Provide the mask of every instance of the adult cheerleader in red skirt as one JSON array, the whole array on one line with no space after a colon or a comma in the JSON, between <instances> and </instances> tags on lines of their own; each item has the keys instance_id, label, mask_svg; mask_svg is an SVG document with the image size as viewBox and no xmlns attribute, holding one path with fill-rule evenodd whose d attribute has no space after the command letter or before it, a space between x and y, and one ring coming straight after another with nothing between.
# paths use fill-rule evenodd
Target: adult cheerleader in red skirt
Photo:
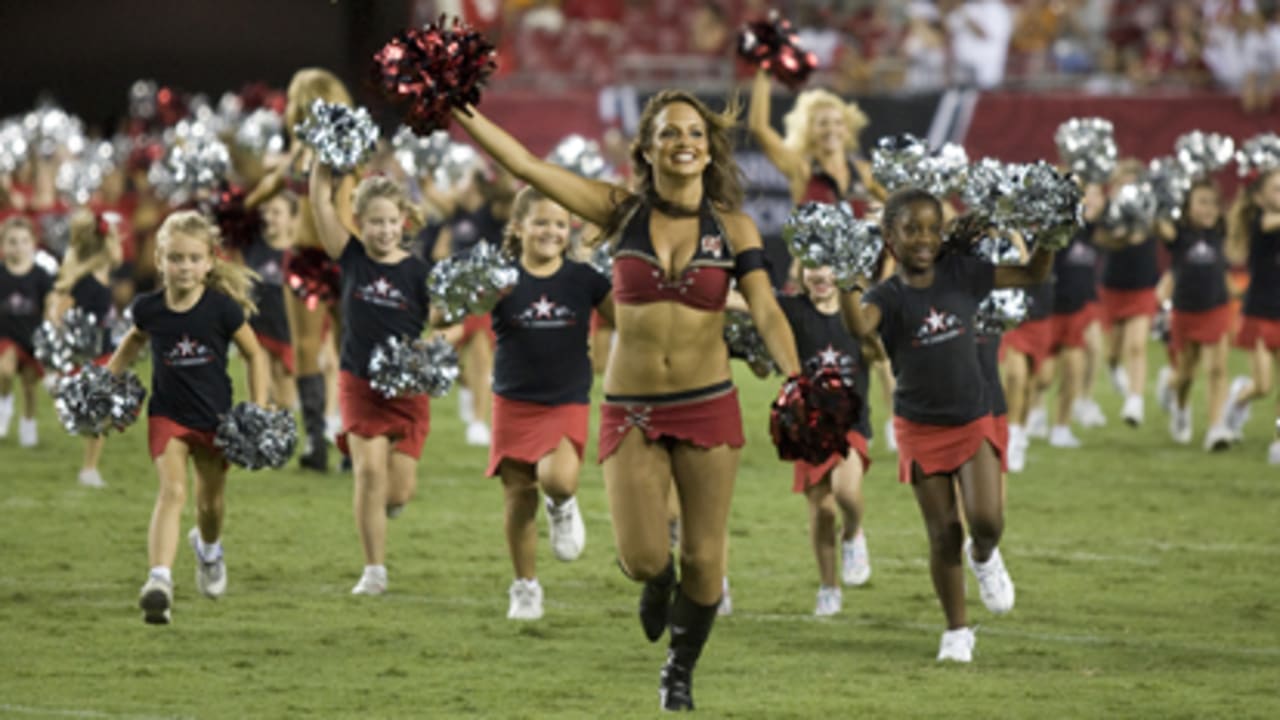
<instances>
[{"instance_id":1,"label":"adult cheerleader in red skirt","mask_svg":"<svg viewBox=\"0 0 1280 720\"><path fill-rule=\"evenodd\" d=\"M938 660L971 661L975 638L966 620L962 553L977 576L982 600L991 612L1006 613L1014 606L1014 588L997 547L1005 523L1001 461L1004 442L997 431L988 384L983 379L973 328L977 304L994 288L1034 285L1048 278L1054 253L1037 247L1027 266L995 266L957 251L942 253L943 210L939 199L921 189L909 188L893 193L887 202L882 225L885 239L899 263L896 275L864 294L858 289L842 295L842 311L849 328L866 343L882 337L896 375L895 410L900 482L912 484L930 541L930 565L934 586L946 617L947 629L942 636ZM961 503L971 537L966 542L961 517Z\"/></svg>"},{"instance_id":2,"label":"adult cheerleader in red skirt","mask_svg":"<svg viewBox=\"0 0 1280 720\"><path fill-rule=\"evenodd\" d=\"M766 274L762 243L753 221L740 210L743 195L731 149L732 111L717 115L687 92L666 91L655 94L642 112L631 158L636 175L635 190L587 179L538 158L480 113L455 111L454 117L499 163L576 214L604 229L603 236L612 248L616 338L605 375L605 401L602 407L600 452L621 567L628 576L645 583L639 614L647 637L654 642L670 627L669 652L660 679L660 704L667 710L692 709L692 673L712 628L722 590L728 514L743 438L740 411L723 336L724 310L730 281L734 276L776 364L787 376L800 371L792 335ZM673 478L681 509L680 583L670 554L667 500Z\"/></svg>"},{"instance_id":3,"label":"adult cheerleader in red skirt","mask_svg":"<svg viewBox=\"0 0 1280 720\"><path fill-rule=\"evenodd\" d=\"M298 199L292 192L283 189L259 205L264 227L260 237L255 237L242 253L244 263L259 276L254 283L254 297L259 311L250 318L250 324L263 348L269 356L271 383L269 397L278 408L293 408L297 397L295 382L295 359L286 307L285 266L285 254L291 246L298 212Z\"/></svg>"},{"instance_id":4,"label":"adult cheerleader in red skirt","mask_svg":"<svg viewBox=\"0 0 1280 720\"><path fill-rule=\"evenodd\" d=\"M355 486L354 513L365 561L363 574L351 592L358 595L381 595L389 587L385 560L387 516L395 516L416 492L416 470L429 429L430 403L426 394L386 399L372 389L368 379L369 360L374 347L390 338L417 338L422 335L429 310L426 264L403 248L402 238L410 204L403 189L388 177L376 176L364 179L355 190L354 212L359 234L348 235L337 214L334 197L336 183L331 170L317 162L312 169L310 196L318 236L329 256L338 262L342 272L341 306L343 321L341 338L339 396L343 427L337 444L352 456Z\"/></svg>"},{"instance_id":5,"label":"adult cheerleader in red skirt","mask_svg":"<svg viewBox=\"0 0 1280 720\"><path fill-rule=\"evenodd\" d=\"M1232 435L1223 422L1227 385L1228 333L1232 316L1226 282L1225 227L1216 186L1209 180L1197 180L1187 192L1179 223L1157 222L1156 230L1168 243L1172 264L1173 287L1170 344L1176 367L1172 382L1173 399L1170 422L1170 432L1175 442L1185 445L1191 441L1193 430L1189 398L1194 375L1203 356L1206 365L1208 423L1204 443L1205 450L1226 450L1232 441Z\"/></svg>"},{"instance_id":6,"label":"adult cheerleader in red skirt","mask_svg":"<svg viewBox=\"0 0 1280 720\"><path fill-rule=\"evenodd\" d=\"M1076 447L1081 443L1070 429L1073 417L1086 427L1105 424L1105 416L1087 391L1086 377L1089 328L1096 322L1097 276L1098 251L1092 243L1097 217L1105 206L1105 194L1099 184L1085 186L1083 203L1086 224L1076 232L1065 249L1055 254L1053 275L1054 285L1050 347L1058 367L1057 404L1050 434L1050 443L1062 447Z\"/></svg>"},{"instance_id":7,"label":"adult cheerleader in red skirt","mask_svg":"<svg viewBox=\"0 0 1280 720\"><path fill-rule=\"evenodd\" d=\"M36 387L45 370L35 358L32 336L41 323L47 298L54 285L54 278L35 262L35 237L33 224L23 216L12 216L0 225L0 344L0 437L7 436L14 411L13 383L15 378L20 379L23 393L23 413L18 424L19 446L34 447L38 442L37 423L35 417Z\"/></svg>"},{"instance_id":8,"label":"adult cheerleader in red skirt","mask_svg":"<svg viewBox=\"0 0 1280 720\"><path fill-rule=\"evenodd\" d=\"M842 610L842 591L836 580L836 522L840 519L841 579L845 585L862 586L869 580L871 569L862 522L865 510L862 488L863 478L871 463L867 447L870 436L869 409L864 405L857 423L848 432L850 451L847 457L836 454L817 465L802 461L794 462L793 492L805 494L808 502L811 540L819 572L820 582L814 614L820 616L834 615ZM805 294L796 296L779 296L778 301L792 328L798 353L807 370L814 371L826 367L835 367L855 387L860 395L867 398L868 374L860 344L845 328L839 314L839 297L831 268L802 268L800 277Z\"/></svg>"},{"instance_id":9,"label":"adult cheerleader in red skirt","mask_svg":"<svg viewBox=\"0 0 1280 720\"><path fill-rule=\"evenodd\" d=\"M110 281L111 271L122 262L123 254L120 238L113 224L84 208L73 213L69 222L69 253L62 263L46 315L51 322L58 323L66 311L74 307L93 315L103 336L95 363L105 366L114 350L110 329L116 316ZM77 482L88 487L105 487L98 466L105 440L104 436L84 437L84 452Z\"/></svg>"},{"instance_id":10,"label":"adult cheerleader in red skirt","mask_svg":"<svg viewBox=\"0 0 1280 720\"><path fill-rule=\"evenodd\" d=\"M1003 334L1001 345L1003 373L1003 394L1007 399L1009 413L1007 465L1010 472L1020 472L1025 468L1026 454L1029 445L1028 418L1034 410L1039 410L1034 401L1039 394L1034 387L1038 383L1043 364L1051 358L1053 281L1049 280L1027 289L1028 315L1019 326Z\"/></svg>"},{"instance_id":11,"label":"adult cheerleader in red skirt","mask_svg":"<svg viewBox=\"0 0 1280 720\"><path fill-rule=\"evenodd\" d=\"M1238 377L1232 380L1224 422L1237 440L1241 438L1251 402L1271 393L1274 362L1280 359L1280 168L1264 172L1241 189L1228 218L1227 250L1229 259L1238 263L1247 263L1250 273L1250 281L1245 295L1242 326L1236 338L1237 345L1252 354L1252 377ZM1268 459L1270 464L1280 464L1280 436L1269 446Z\"/></svg>"},{"instance_id":12,"label":"adult cheerleader in red skirt","mask_svg":"<svg viewBox=\"0 0 1280 720\"><path fill-rule=\"evenodd\" d=\"M497 340L493 382L493 431L487 475L500 475L504 489L506 538L516 576L509 590L509 619L534 620L543 616L543 591L536 577L536 518L540 488L545 495L553 554L562 561L576 560L585 544L585 530L575 496L588 427L590 385L593 377L587 347L592 311L598 309L606 318L613 315L610 281L589 265L567 259L570 213L530 186L517 195L505 235L504 250L518 260L519 280L514 290L497 304L492 313Z\"/></svg>"}]
</instances>

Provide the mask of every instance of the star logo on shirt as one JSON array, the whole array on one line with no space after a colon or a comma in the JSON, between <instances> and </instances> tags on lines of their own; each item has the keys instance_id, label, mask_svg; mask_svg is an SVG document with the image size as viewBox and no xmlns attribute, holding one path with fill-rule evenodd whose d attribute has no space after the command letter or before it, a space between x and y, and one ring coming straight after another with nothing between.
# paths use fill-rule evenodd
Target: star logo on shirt
<instances>
[{"instance_id":1,"label":"star logo on shirt","mask_svg":"<svg viewBox=\"0 0 1280 720\"><path fill-rule=\"evenodd\" d=\"M929 313L924 320L929 332L933 333L940 332L946 328L948 319L946 315L938 312L936 309L931 307Z\"/></svg>"},{"instance_id":2,"label":"star logo on shirt","mask_svg":"<svg viewBox=\"0 0 1280 720\"><path fill-rule=\"evenodd\" d=\"M830 343L829 345L818 353L818 357L822 365L827 366L838 366L840 361L841 353L835 349Z\"/></svg>"},{"instance_id":3,"label":"star logo on shirt","mask_svg":"<svg viewBox=\"0 0 1280 720\"><path fill-rule=\"evenodd\" d=\"M181 356L194 356L198 347L198 344L185 335L184 335L181 341L178 342L175 347L176 352Z\"/></svg>"},{"instance_id":4,"label":"star logo on shirt","mask_svg":"<svg viewBox=\"0 0 1280 720\"><path fill-rule=\"evenodd\" d=\"M535 317L540 318L552 318L552 312L556 307L555 303L548 300L544 293L537 302L533 303L531 307L535 310Z\"/></svg>"},{"instance_id":5,"label":"star logo on shirt","mask_svg":"<svg viewBox=\"0 0 1280 720\"><path fill-rule=\"evenodd\" d=\"M374 292L379 295L385 296L389 294L393 286L383 277L379 277L373 284Z\"/></svg>"}]
</instances>

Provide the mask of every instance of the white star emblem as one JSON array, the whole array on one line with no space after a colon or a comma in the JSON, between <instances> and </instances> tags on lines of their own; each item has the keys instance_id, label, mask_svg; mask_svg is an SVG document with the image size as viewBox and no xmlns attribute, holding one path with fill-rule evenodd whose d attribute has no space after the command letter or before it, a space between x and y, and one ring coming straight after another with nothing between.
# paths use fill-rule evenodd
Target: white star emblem
<instances>
[{"instance_id":1,"label":"white star emblem","mask_svg":"<svg viewBox=\"0 0 1280 720\"><path fill-rule=\"evenodd\" d=\"M373 287L375 294L384 296L389 294L389 293L392 288L391 284L384 278L380 277L373 283Z\"/></svg>"},{"instance_id":2,"label":"white star emblem","mask_svg":"<svg viewBox=\"0 0 1280 720\"><path fill-rule=\"evenodd\" d=\"M947 317L932 307L929 314L925 319L926 325L931 333L940 332L945 329L947 321Z\"/></svg>"},{"instance_id":3,"label":"white star emblem","mask_svg":"<svg viewBox=\"0 0 1280 720\"><path fill-rule=\"evenodd\" d=\"M190 356L195 354L198 344L184 335L182 340L176 345L176 349L179 354L183 356Z\"/></svg>"},{"instance_id":4,"label":"white star emblem","mask_svg":"<svg viewBox=\"0 0 1280 720\"><path fill-rule=\"evenodd\" d=\"M840 352L834 349L831 344L817 354L822 365L827 365L836 366L839 364Z\"/></svg>"},{"instance_id":5,"label":"white star emblem","mask_svg":"<svg viewBox=\"0 0 1280 720\"><path fill-rule=\"evenodd\" d=\"M553 309L556 307L554 302L548 301L544 293L539 300L531 305L535 312L537 317L550 318Z\"/></svg>"}]
</instances>

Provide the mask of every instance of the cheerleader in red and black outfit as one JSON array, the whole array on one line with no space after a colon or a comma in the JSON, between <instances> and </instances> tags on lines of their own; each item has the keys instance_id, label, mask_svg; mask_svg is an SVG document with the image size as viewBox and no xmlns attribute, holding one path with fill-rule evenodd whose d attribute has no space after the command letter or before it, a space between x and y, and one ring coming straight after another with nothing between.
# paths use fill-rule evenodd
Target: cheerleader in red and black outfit
<instances>
[{"instance_id":1,"label":"cheerleader in red and black outfit","mask_svg":"<svg viewBox=\"0 0 1280 720\"><path fill-rule=\"evenodd\" d=\"M1076 232L1067 248L1055 254L1054 267L1054 288L1050 346L1059 367L1060 382L1057 395L1057 407L1050 435L1050 444L1060 447L1077 447L1081 443L1071 431L1070 424L1073 417L1085 427L1105 425L1106 419L1096 402L1087 394L1086 379L1088 343L1087 332L1096 320L1097 274L1098 251L1092 243L1096 220L1105 205L1105 197L1101 185L1091 184L1085 187L1083 204L1086 224Z\"/></svg>"},{"instance_id":2,"label":"cheerleader in red and black outfit","mask_svg":"<svg viewBox=\"0 0 1280 720\"><path fill-rule=\"evenodd\" d=\"M536 576L536 519L539 489L545 493L552 551L563 562L578 558L585 544L585 530L575 496L588 427L590 386L593 378L587 347L591 313L596 309L611 320L613 311L610 281L589 265L566 259L570 224L569 212L530 186L516 196L503 248L518 260L519 280L515 288L491 312L497 339L493 384L493 431L487 475L500 475L504 486L505 532L516 576L509 590L509 619L534 620L543 616L543 592Z\"/></svg>"},{"instance_id":3,"label":"cheerleader in red and black outfit","mask_svg":"<svg viewBox=\"0 0 1280 720\"><path fill-rule=\"evenodd\" d=\"M244 263L258 275L254 285L254 298L259 311L250 318L250 324L263 348L270 358L271 385L270 399L279 408L293 408L297 397L295 382L295 359L285 301L285 254L292 243L293 227L297 217L298 200L290 191L281 191L263 202L259 207L263 221L262 237L255 237L242 253Z\"/></svg>"},{"instance_id":4,"label":"cheerleader in red and black outfit","mask_svg":"<svg viewBox=\"0 0 1280 720\"><path fill-rule=\"evenodd\" d=\"M1043 364L1051 358L1052 326L1051 318L1054 294L1053 281L1049 280L1027 289L1028 314L1025 320L1015 328L1003 334L1000 351L1003 358L1003 394L1007 399L1009 413L1007 465L1010 472L1020 472L1024 469L1029 441L1028 420L1039 394L1036 388Z\"/></svg>"},{"instance_id":5,"label":"cheerleader in red and black outfit","mask_svg":"<svg viewBox=\"0 0 1280 720\"><path fill-rule=\"evenodd\" d=\"M1170 432L1176 443L1190 443L1193 431L1189 402L1191 385L1202 354L1206 358L1208 428L1204 443L1206 450L1226 450L1233 436L1222 421L1227 389L1228 332L1232 316L1226 282L1225 229L1217 188L1210 180L1198 180L1187 192L1180 222L1175 225L1166 221L1157 222L1157 231L1170 245L1173 284L1170 346L1176 367L1170 390L1172 394Z\"/></svg>"},{"instance_id":6,"label":"cheerleader in red and black outfit","mask_svg":"<svg viewBox=\"0 0 1280 720\"><path fill-rule=\"evenodd\" d=\"M23 391L23 413L18 426L20 447L33 447L39 442L35 415L36 385L45 372L34 356L32 336L41 323L47 297L54 286L54 278L44 269L35 263L35 237L33 224L22 216L13 216L0 225L0 317L0 437L7 436L14 411L13 378L20 377Z\"/></svg>"},{"instance_id":7,"label":"cheerleader in red and black outfit","mask_svg":"<svg viewBox=\"0 0 1280 720\"><path fill-rule=\"evenodd\" d=\"M1238 377L1231 383L1225 416L1227 427L1236 439L1241 438L1251 402L1270 393L1274 362L1280 361L1280 168L1264 172L1241 189L1228 219L1227 249L1229 259L1242 264L1246 262L1251 275L1243 306L1243 323L1236 338L1237 346L1252 352L1253 378ZM1268 459L1270 464L1280 464L1280 436L1270 444Z\"/></svg>"},{"instance_id":8,"label":"cheerleader in red and black outfit","mask_svg":"<svg viewBox=\"0 0 1280 720\"><path fill-rule=\"evenodd\" d=\"M339 263L342 273L342 330L340 360L339 396L343 426L337 444L352 456L355 481L354 512L365 559L364 571L352 594L381 595L388 586L385 558L387 516L394 517L416 492L416 470L429 429L430 398L424 394L387 399L375 392L368 381L369 358L374 347L392 337L415 339L422 335L428 315L427 265L404 248L402 240L409 203L402 188L385 176L365 178L355 190L354 207L359 235L349 236L337 215L334 199L335 183L331 170L317 162L312 171L310 194L317 234L327 253Z\"/></svg>"},{"instance_id":9,"label":"cheerleader in red and black outfit","mask_svg":"<svg viewBox=\"0 0 1280 720\"><path fill-rule=\"evenodd\" d=\"M997 547L1005 523L1001 463L1004 442L996 429L988 386L983 380L973 329L976 306L995 287L1031 286L1048 278L1054 253L1037 248L1027 266L994 266L958 252L941 253L943 212L939 199L921 189L909 188L894 193L887 202L882 225L885 239L899 263L897 274L862 296L858 289L842 296L842 309L847 325L866 342L882 337L896 373L895 426L899 451L899 480L913 486L930 542L930 572L947 620L938 659L970 662L975 638L966 620L962 553L977 576L983 602L994 613L1008 612L1014 605L1014 588ZM961 518L961 503L972 539L965 541Z\"/></svg>"}]
</instances>

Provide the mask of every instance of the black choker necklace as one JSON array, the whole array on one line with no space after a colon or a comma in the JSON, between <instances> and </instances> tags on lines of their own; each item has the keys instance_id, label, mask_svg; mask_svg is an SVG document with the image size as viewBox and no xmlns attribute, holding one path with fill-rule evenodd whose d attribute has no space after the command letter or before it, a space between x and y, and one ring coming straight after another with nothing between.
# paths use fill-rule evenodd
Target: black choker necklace
<instances>
[{"instance_id":1,"label":"black choker necklace","mask_svg":"<svg viewBox=\"0 0 1280 720\"><path fill-rule=\"evenodd\" d=\"M673 217L695 217L699 215L699 207L690 208L677 204L659 196L656 192L650 192L648 198L652 207L666 215Z\"/></svg>"}]
</instances>

